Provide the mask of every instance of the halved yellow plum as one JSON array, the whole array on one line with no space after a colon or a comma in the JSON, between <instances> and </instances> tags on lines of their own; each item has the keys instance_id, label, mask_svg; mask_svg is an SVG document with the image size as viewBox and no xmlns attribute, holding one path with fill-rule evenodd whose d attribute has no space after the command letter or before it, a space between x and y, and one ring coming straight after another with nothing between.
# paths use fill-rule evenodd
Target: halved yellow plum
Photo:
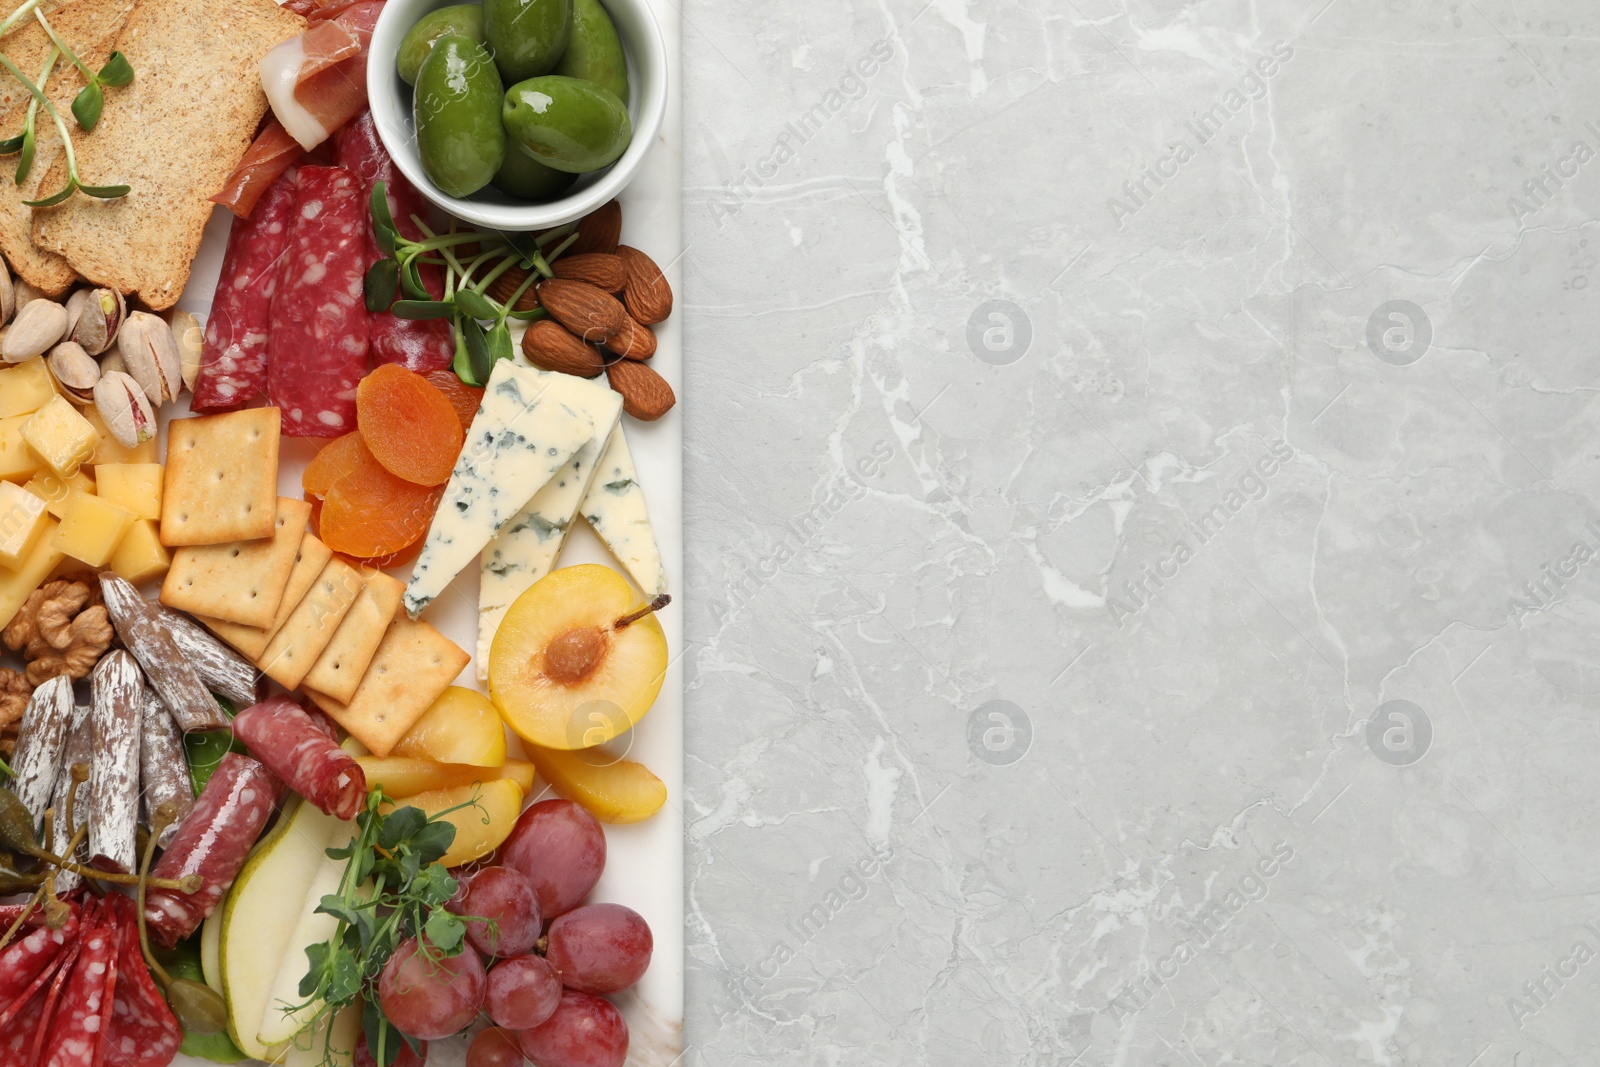
<instances>
[{"instance_id":1,"label":"halved yellow plum","mask_svg":"<svg viewBox=\"0 0 1600 1067\"><path fill-rule=\"evenodd\" d=\"M641 821L655 814L665 804L668 794L665 784L641 763L613 757L600 749L565 751L528 744L526 750L541 777L562 797L577 802L602 821L612 823L629 823Z\"/></svg>"},{"instance_id":2,"label":"halved yellow plum","mask_svg":"<svg viewBox=\"0 0 1600 1067\"><path fill-rule=\"evenodd\" d=\"M466 764L479 767L500 767L506 758L504 725L493 703L480 692L453 685L445 690L392 749L390 755L414 757L449 764Z\"/></svg>"},{"instance_id":3,"label":"halved yellow plum","mask_svg":"<svg viewBox=\"0 0 1600 1067\"><path fill-rule=\"evenodd\" d=\"M381 785L388 796L405 799L421 793L508 778L516 781L524 793L531 792L535 773L534 764L525 760L508 759L499 767L488 768L462 764L442 763L410 756L356 757L365 775L368 788Z\"/></svg>"},{"instance_id":4,"label":"halved yellow plum","mask_svg":"<svg viewBox=\"0 0 1600 1067\"><path fill-rule=\"evenodd\" d=\"M526 590L509 608L492 643L489 664L490 696L509 727L525 741L548 749L575 750L602 744L631 728L649 710L660 690L668 664L666 636L652 612L666 601L645 602L621 574L597 563L557 569Z\"/></svg>"},{"instance_id":5,"label":"halved yellow plum","mask_svg":"<svg viewBox=\"0 0 1600 1067\"><path fill-rule=\"evenodd\" d=\"M439 862L449 868L486 856L500 846L515 826L520 811L524 793L518 782L507 777L489 781L423 792L383 807L385 813L397 807L408 806L420 808L431 817L452 808L458 809L441 816L456 827L456 836L450 848ZM477 806L457 807L475 800Z\"/></svg>"}]
</instances>

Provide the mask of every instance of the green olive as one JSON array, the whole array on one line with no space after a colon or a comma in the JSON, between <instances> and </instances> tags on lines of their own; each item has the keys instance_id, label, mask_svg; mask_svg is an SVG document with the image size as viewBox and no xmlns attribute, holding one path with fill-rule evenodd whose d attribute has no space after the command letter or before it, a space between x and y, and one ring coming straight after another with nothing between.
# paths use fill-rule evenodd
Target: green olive
<instances>
[{"instance_id":1,"label":"green olive","mask_svg":"<svg viewBox=\"0 0 1600 1067\"><path fill-rule=\"evenodd\" d=\"M228 1021L227 1007L223 998L208 986L187 978L175 978L166 986L165 994L171 1008L184 1032L205 1035L219 1033L226 1029Z\"/></svg>"},{"instance_id":2,"label":"green olive","mask_svg":"<svg viewBox=\"0 0 1600 1067\"><path fill-rule=\"evenodd\" d=\"M549 73L560 59L567 46L572 22L572 0L483 0L483 22L486 41L506 84Z\"/></svg>"},{"instance_id":3,"label":"green olive","mask_svg":"<svg viewBox=\"0 0 1600 1067\"><path fill-rule=\"evenodd\" d=\"M626 62L620 39L613 22L599 0L573 0L572 27L566 50L552 73L590 81L612 92L626 105L629 100L629 85Z\"/></svg>"},{"instance_id":4,"label":"green olive","mask_svg":"<svg viewBox=\"0 0 1600 1067\"><path fill-rule=\"evenodd\" d=\"M583 173L608 166L624 153L633 134L627 109L615 94L588 81L557 75L550 75L521 81L506 92L503 109L505 131L538 161L554 169L572 173Z\"/></svg>"},{"instance_id":5,"label":"green olive","mask_svg":"<svg viewBox=\"0 0 1600 1067\"><path fill-rule=\"evenodd\" d=\"M456 34L441 35L419 68L413 105L419 155L426 175L449 196L464 197L487 185L501 166L507 141L497 105L503 88L495 64L482 44Z\"/></svg>"},{"instance_id":6,"label":"green olive","mask_svg":"<svg viewBox=\"0 0 1600 1067\"><path fill-rule=\"evenodd\" d=\"M534 159L514 140L509 142L502 165L492 182L495 187L511 195L532 201L546 201L556 198L576 181L577 174L555 170Z\"/></svg>"},{"instance_id":7,"label":"green olive","mask_svg":"<svg viewBox=\"0 0 1600 1067\"><path fill-rule=\"evenodd\" d=\"M453 5L437 9L425 15L414 24L402 40L398 50L396 64L399 75L408 85L415 85L419 68L439 37L447 33L468 38L481 43L485 41L482 7L476 3Z\"/></svg>"}]
</instances>

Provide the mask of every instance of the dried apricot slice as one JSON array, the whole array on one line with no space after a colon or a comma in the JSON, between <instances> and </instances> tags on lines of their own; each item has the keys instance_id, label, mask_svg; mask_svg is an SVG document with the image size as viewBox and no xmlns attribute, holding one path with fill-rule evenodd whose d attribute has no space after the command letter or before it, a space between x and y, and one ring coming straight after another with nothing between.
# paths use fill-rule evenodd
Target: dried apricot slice
<instances>
[{"instance_id":1,"label":"dried apricot slice","mask_svg":"<svg viewBox=\"0 0 1600 1067\"><path fill-rule=\"evenodd\" d=\"M361 380L357 388L357 419L360 436L380 464L393 475L421 486L437 486L448 480L466 435L450 399L422 376L397 365L385 363Z\"/></svg>"},{"instance_id":2,"label":"dried apricot slice","mask_svg":"<svg viewBox=\"0 0 1600 1067\"><path fill-rule=\"evenodd\" d=\"M332 550L359 558L383 557L396 554L424 538L444 488L424 487L392 475L364 450L357 464L328 488L318 519L319 538Z\"/></svg>"},{"instance_id":3,"label":"dried apricot slice","mask_svg":"<svg viewBox=\"0 0 1600 1067\"><path fill-rule=\"evenodd\" d=\"M466 385L452 370L436 370L425 373L424 377L449 399L456 412L464 431L469 428L485 393L483 389Z\"/></svg>"},{"instance_id":4,"label":"dried apricot slice","mask_svg":"<svg viewBox=\"0 0 1600 1067\"><path fill-rule=\"evenodd\" d=\"M377 462L363 442L359 432L353 432L337 438L322 447L303 472L302 479L303 491L310 497L323 498L336 481L362 464Z\"/></svg>"}]
</instances>

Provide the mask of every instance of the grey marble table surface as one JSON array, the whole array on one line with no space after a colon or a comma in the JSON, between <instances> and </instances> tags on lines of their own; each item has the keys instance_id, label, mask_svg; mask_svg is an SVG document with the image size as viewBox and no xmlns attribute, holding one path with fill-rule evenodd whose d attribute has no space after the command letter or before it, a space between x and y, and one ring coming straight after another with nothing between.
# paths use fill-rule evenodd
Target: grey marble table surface
<instances>
[{"instance_id":1,"label":"grey marble table surface","mask_svg":"<svg viewBox=\"0 0 1600 1067\"><path fill-rule=\"evenodd\" d=\"M1594 1017L1600 967L1600 670L1600 300L1600 7L1577 0L1033 0L729 5L685 4L687 617L687 1066L989 1064L1535 1067L1600 1064Z\"/></svg>"}]
</instances>

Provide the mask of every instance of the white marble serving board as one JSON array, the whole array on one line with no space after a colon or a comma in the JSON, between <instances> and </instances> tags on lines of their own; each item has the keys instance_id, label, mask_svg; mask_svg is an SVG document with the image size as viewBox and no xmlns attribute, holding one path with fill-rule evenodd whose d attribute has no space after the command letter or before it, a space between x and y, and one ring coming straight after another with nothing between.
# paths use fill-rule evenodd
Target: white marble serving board
<instances>
[{"instance_id":1,"label":"white marble serving board","mask_svg":"<svg viewBox=\"0 0 1600 1067\"><path fill-rule=\"evenodd\" d=\"M683 745L682 626L683 612L682 403L653 425L623 417L669 578L673 603L659 614L672 657L667 679L652 710L636 729L607 747L647 765L668 787L668 805L649 821L629 826L607 826L608 866L590 899L624 904L643 914L654 935L654 954L648 971L635 990L614 998L630 1025L629 1067L668 1067L681 1057L683 1006ZM660 262L681 308L682 145L679 14L666 0L653 0L670 59L668 108L654 149L639 175L623 194L623 242L640 248ZM180 306L204 317L210 308L232 215L219 207L212 216ZM471 653L476 649L476 570L461 575L423 617ZM682 397L682 313L655 327L659 342L652 364ZM301 474L319 443L284 439L279 491L285 496L301 497ZM613 562L592 532L581 522L562 553L558 567L583 562ZM432 1042L428 1067L457 1067L464 1062L465 1040ZM475 664L469 664L455 684L485 690L476 680ZM205 1067L210 1061L180 1055L175 1062L182 1067ZM168 407L163 420L188 413L186 403ZM529 803L552 795L541 781ZM392 571L404 580L410 564Z\"/></svg>"}]
</instances>

